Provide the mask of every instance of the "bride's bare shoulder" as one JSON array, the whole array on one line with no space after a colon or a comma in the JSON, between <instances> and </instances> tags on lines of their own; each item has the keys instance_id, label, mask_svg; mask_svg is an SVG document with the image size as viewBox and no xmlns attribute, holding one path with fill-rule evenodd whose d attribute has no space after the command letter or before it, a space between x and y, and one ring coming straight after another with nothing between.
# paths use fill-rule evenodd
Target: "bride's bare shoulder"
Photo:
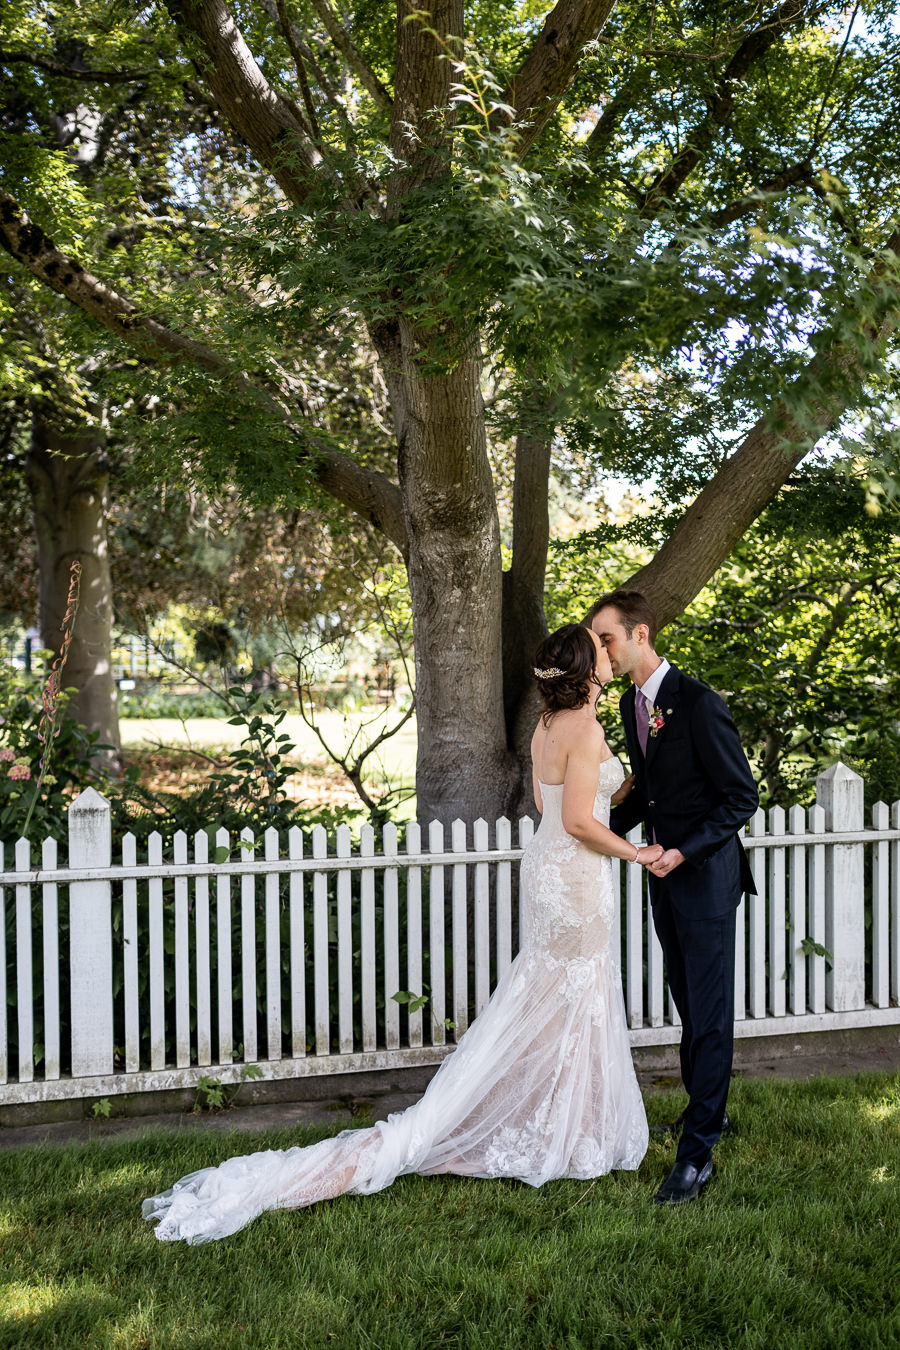
<instances>
[{"instance_id":1,"label":"bride's bare shoulder","mask_svg":"<svg viewBox=\"0 0 900 1350\"><path fill-rule=\"evenodd\" d=\"M601 749L605 744L605 733L601 724L593 719L586 718L582 709L557 711L547 724L539 718L532 740L532 747L550 742L564 747L581 746L586 749Z\"/></svg>"}]
</instances>

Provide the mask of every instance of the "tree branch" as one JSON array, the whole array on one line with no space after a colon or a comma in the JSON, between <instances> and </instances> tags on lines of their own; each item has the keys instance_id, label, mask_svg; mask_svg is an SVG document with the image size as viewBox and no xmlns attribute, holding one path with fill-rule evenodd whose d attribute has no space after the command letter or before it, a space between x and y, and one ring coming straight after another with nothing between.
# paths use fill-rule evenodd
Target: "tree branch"
<instances>
[{"instance_id":1,"label":"tree branch","mask_svg":"<svg viewBox=\"0 0 900 1350\"><path fill-rule=\"evenodd\" d=\"M165 74L164 70L99 70L67 64L56 60L41 53L26 50L14 51L0 50L0 65L16 63L26 64L54 75L80 82L114 85L144 81L154 75Z\"/></svg>"},{"instance_id":2,"label":"tree branch","mask_svg":"<svg viewBox=\"0 0 900 1350\"><path fill-rule=\"evenodd\" d=\"M292 57L300 86L309 125L315 139L320 139L320 134L302 53L295 38L293 27L288 18L284 0L277 0L277 10L279 25Z\"/></svg>"},{"instance_id":3,"label":"tree branch","mask_svg":"<svg viewBox=\"0 0 900 1350\"><path fill-rule=\"evenodd\" d=\"M761 182L753 192L710 214L705 220L704 225L715 227L724 227L744 216L758 210L766 197L778 194L797 183L809 183L813 175L812 164L805 159L783 169L777 174Z\"/></svg>"},{"instance_id":4,"label":"tree branch","mask_svg":"<svg viewBox=\"0 0 900 1350\"><path fill-rule=\"evenodd\" d=\"M589 161L594 162L602 158L608 147L618 124L634 105L636 100L636 95L630 84L626 84L607 102L584 144L583 149Z\"/></svg>"},{"instance_id":5,"label":"tree branch","mask_svg":"<svg viewBox=\"0 0 900 1350\"><path fill-rule=\"evenodd\" d=\"M372 97L378 107L389 115L393 107L393 101L389 92L381 82L353 41L349 33L331 7L328 0L310 0L313 8L322 22L331 41L344 57L351 69Z\"/></svg>"},{"instance_id":6,"label":"tree branch","mask_svg":"<svg viewBox=\"0 0 900 1350\"><path fill-rule=\"evenodd\" d=\"M715 84L706 114L687 136L684 146L665 169L659 173L647 191L641 213L645 219L652 219L666 202L671 201L709 148L717 131L730 120L737 97L738 87L754 63L768 51L787 29L806 14L805 0L785 0L760 25L745 37Z\"/></svg>"},{"instance_id":7,"label":"tree branch","mask_svg":"<svg viewBox=\"0 0 900 1350\"><path fill-rule=\"evenodd\" d=\"M308 469L324 491L381 530L406 555L407 535L399 488L383 474L365 467L334 448L303 424L283 390L266 388L250 379L215 349L171 329L140 310L130 298L112 289L75 259L61 251L10 195L0 188L0 245L45 285L59 293L122 340L156 360L174 363L185 361L229 381L237 389L287 426L298 441L298 464Z\"/></svg>"},{"instance_id":8,"label":"tree branch","mask_svg":"<svg viewBox=\"0 0 900 1350\"><path fill-rule=\"evenodd\" d=\"M710 229L724 227L745 216L758 211L765 203L765 198L782 193L789 187L797 183L811 184L814 170L808 160L803 160L782 170L777 174L761 183L753 192L715 211L695 222L690 228L697 234ZM668 255L678 255L688 247L689 240L686 234L678 234L668 241L663 252Z\"/></svg>"},{"instance_id":9,"label":"tree branch","mask_svg":"<svg viewBox=\"0 0 900 1350\"><path fill-rule=\"evenodd\" d=\"M542 30L502 99L514 109L512 120L522 128L518 150L523 156L537 139L575 75L585 44L599 36L615 4L615 0L559 0L545 20Z\"/></svg>"},{"instance_id":10,"label":"tree branch","mask_svg":"<svg viewBox=\"0 0 900 1350\"><path fill-rule=\"evenodd\" d=\"M300 203L309 196L316 174L324 168L322 156L293 111L265 79L224 0L166 0L167 7L182 32L187 31L198 40L205 56L197 62L217 104L292 202Z\"/></svg>"},{"instance_id":11,"label":"tree branch","mask_svg":"<svg viewBox=\"0 0 900 1350\"><path fill-rule=\"evenodd\" d=\"M790 474L823 436L835 428L866 376L855 352L845 342L824 343L794 383L788 395L755 424L742 443L699 494L654 558L625 584L651 596L664 625L685 609L727 557L757 516L774 497ZM900 294L897 271L900 260L900 233L897 229L887 241L881 258L867 278L866 295L878 303L878 322L863 321L865 339L877 345L900 325ZM846 324L854 311L850 306L841 318Z\"/></svg>"}]
</instances>

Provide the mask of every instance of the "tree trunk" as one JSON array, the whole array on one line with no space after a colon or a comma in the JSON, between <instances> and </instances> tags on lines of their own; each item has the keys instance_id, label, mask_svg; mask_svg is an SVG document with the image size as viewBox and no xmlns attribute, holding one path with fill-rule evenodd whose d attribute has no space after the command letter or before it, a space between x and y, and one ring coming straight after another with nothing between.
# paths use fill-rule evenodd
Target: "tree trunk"
<instances>
[{"instance_id":1,"label":"tree trunk","mask_svg":"<svg viewBox=\"0 0 900 1350\"><path fill-rule=\"evenodd\" d=\"M478 357L467 353L449 373L422 374L417 366L422 350L409 326L400 323L392 383L399 447L399 468L409 540L407 565L412 604L415 652L418 749L416 784L419 816L422 821L486 818L490 823L509 810L511 786L517 779L515 761L508 751L503 707L501 610L502 586L499 524L486 443Z\"/></svg>"},{"instance_id":2,"label":"tree trunk","mask_svg":"<svg viewBox=\"0 0 900 1350\"><path fill-rule=\"evenodd\" d=\"M39 622L44 648L60 651L72 562L82 563L80 601L62 683L76 690L69 707L72 717L99 735L99 743L111 748L97 752L97 756L112 773L121 768L116 686L111 667L112 589L107 543L108 474L100 432L83 428L60 430L35 413L27 462L27 476L33 507L38 550L39 582Z\"/></svg>"},{"instance_id":3,"label":"tree trunk","mask_svg":"<svg viewBox=\"0 0 900 1350\"><path fill-rule=\"evenodd\" d=\"M552 433L544 427L543 431L522 430L517 439L514 477L512 559L510 568L503 576L503 663L504 707L508 741L516 766L515 780L511 784L510 808L514 817L534 813L531 774L531 738L542 707L533 675L533 660L536 647L548 633L543 598L549 537L548 500ZM538 406L545 415L551 404L546 397Z\"/></svg>"}]
</instances>

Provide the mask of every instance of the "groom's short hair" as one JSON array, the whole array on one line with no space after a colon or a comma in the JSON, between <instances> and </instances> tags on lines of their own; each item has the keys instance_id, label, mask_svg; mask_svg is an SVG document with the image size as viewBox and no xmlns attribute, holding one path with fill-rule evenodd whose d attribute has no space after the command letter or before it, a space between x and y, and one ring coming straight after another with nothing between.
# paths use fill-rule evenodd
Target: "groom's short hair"
<instances>
[{"instance_id":1,"label":"groom's short hair","mask_svg":"<svg viewBox=\"0 0 900 1350\"><path fill-rule=\"evenodd\" d=\"M654 647L659 625L657 613L650 601L640 592L623 588L619 588L599 598L592 607L585 622L590 626L594 617L605 607L610 606L617 608L629 639L631 637L635 626L639 624L646 624L649 631L649 644Z\"/></svg>"}]
</instances>

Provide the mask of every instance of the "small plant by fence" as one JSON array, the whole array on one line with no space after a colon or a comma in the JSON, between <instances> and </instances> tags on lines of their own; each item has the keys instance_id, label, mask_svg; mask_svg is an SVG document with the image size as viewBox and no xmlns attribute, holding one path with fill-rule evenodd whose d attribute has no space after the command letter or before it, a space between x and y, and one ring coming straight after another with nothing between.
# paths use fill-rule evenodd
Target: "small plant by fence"
<instances>
[{"instance_id":1,"label":"small plant by fence","mask_svg":"<svg viewBox=\"0 0 900 1350\"><path fill-rule=\"evenodd\" d=\"M485 824L420 827L364 829L354 850L348 826L286 833L176 835L170 858L155 834L139 859L136 839L125 836L119 859L112 859L109 805L89 788L70 807L67 867L60 866L55 840L45 841L38 861L24 839L0 856L0 1096L6 1104L193 1086L212 1069L223 1082L237 1081L250 1063L271 1079L438 1062L452 1048L514 957L518 933L517 862L534 829L530 820ZM760 894L742 901L737 938L736 1033L759 1035L900 1022L900 806L876 805L869 826L863 822L863 780L839 763L818 778L816 806L757 813L744 838ZM621 898L618 941L632 1043L663 1044L678 1039L677 1016L665 989L661 950L647 918L643 869L612 863Z\"/></svg>"}]
</instances>

